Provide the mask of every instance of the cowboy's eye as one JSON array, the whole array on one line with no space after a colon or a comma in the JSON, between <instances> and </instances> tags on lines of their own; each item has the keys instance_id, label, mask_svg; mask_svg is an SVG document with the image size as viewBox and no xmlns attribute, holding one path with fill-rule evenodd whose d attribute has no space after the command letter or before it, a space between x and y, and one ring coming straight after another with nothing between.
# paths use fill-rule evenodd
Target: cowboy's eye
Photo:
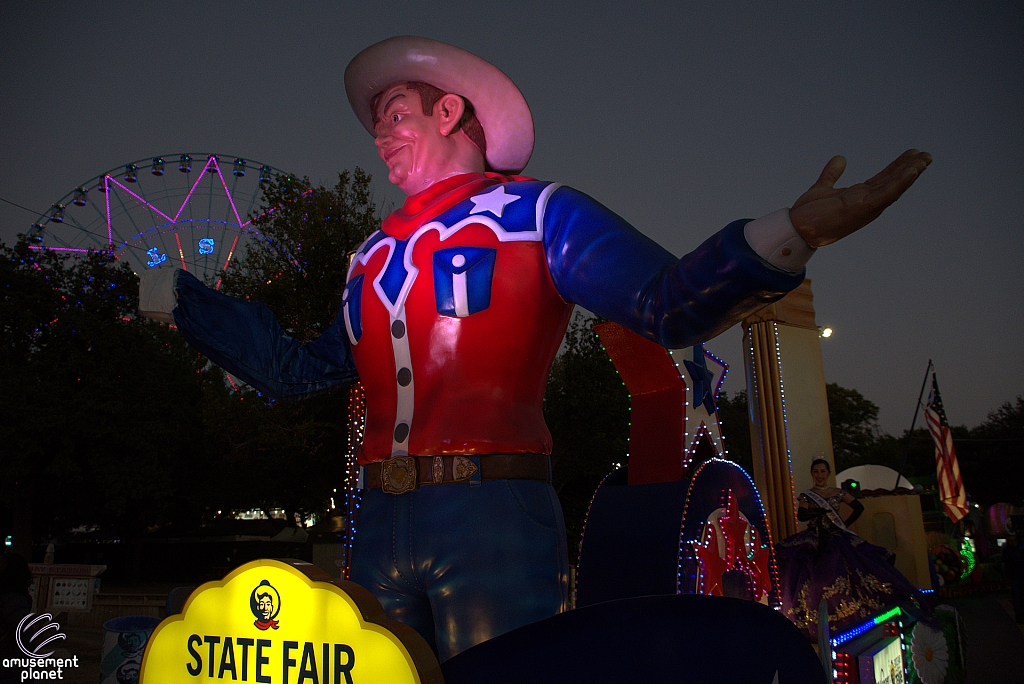
<instances>
[{"instance_id":1,"label":"cowboy's eye","mask_svg":"<svg viewBox=\"0 0 1024 684\"><path fill-rule=\"evenodd\" d=\"M398 123L400 119L400 116L396 113L392 115L392 123Z\"/></svg>"}]
</instances>

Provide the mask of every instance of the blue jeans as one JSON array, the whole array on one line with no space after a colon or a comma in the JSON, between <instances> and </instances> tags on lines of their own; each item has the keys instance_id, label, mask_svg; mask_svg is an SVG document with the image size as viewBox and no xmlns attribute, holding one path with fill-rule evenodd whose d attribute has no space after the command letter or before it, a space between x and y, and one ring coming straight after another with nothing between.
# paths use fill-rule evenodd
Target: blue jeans
<instances>
[{"instance_id":1,"label":"blue jeans","mask_svg":"<svg viewBox=\"0 0 1024 684\"><path fill-rule=\"evenodd\" d=\"M468 484L431 485L400 495L389 495L378 489L363 491L354 545L350 578L372 592L382 604L388 617L416 629L434 648L441 662L472 646L519 627L555 615L567 608L568 562L563 518L558 498L549 483L530 480L492 480L473 487Z\"/></svg>"}]
</instances>

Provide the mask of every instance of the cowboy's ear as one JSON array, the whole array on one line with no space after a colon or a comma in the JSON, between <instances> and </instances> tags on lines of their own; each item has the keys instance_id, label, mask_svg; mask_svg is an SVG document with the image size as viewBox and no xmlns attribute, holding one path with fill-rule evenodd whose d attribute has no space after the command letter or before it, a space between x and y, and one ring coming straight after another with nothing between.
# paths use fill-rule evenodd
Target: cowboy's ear
<instances>
[{"instance_id":1,"label":"cowboy's ear","mask_svg":"<svg viewBox=\"0 0 1024 684\"><path fill-rule=\"evenodd\" d=\"M453 131L457 130L465 112L466 106L464 99L459 95L448 93L439 98L434 107L434 113L438 118L438 123L441 134L445 136L450 135Z\"/></svg>"}]
</instances>

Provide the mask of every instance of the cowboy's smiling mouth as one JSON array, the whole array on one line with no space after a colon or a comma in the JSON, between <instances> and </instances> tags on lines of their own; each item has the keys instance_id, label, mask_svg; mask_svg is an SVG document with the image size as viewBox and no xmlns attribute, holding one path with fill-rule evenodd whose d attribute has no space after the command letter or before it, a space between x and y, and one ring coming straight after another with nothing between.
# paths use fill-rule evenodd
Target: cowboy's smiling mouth
<instances>
[{"instance_id":1,"label":"cowboy's smiling mouth","mask_svg":"<svg viewBox=\"0 0 1024 684\"><path fill-rule=\"evenodd\" d=\"M400 144L398 146L382 150L381 153L384 162L387 163L393 158L398 151L408 146L408 144Z\"/></svg>"}]
</instances>

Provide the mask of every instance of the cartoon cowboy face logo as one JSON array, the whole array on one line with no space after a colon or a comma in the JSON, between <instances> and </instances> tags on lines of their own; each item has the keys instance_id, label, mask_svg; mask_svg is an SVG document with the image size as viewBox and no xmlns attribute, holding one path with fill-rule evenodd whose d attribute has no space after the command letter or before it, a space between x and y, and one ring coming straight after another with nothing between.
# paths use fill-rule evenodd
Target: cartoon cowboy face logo
<instances>
[{"instance_id":1,"label":"cartoon cowboy face logo","mask_svg":"<svg viewBox=\"0 0 1024 684\"><path fill-rule=\"evenodd\" d=\"M254 624L259 630L278 629L279 622L275 619L280 611L281 604L279 592L264 578L253 591L250 597L250 610L256 618Z\"/></svg>"}]
</instances>

